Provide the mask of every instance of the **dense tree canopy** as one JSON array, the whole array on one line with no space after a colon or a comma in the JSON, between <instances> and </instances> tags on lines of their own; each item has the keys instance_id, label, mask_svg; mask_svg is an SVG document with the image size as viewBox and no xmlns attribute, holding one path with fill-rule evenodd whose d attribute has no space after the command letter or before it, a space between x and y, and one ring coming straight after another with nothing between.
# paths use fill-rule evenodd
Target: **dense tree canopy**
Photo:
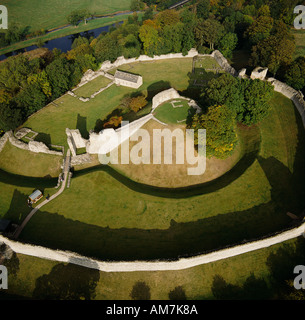
<instances>
[{"instance_id":1,"label":"dense tree canopy","mask_svg":"<svg viewBox=\"0 0 305 320\"><path fill-rule=\"evenodd\" d=\"M198 129L206 129L206 153L208 158L215 157L220 159L224 159L232 154L236 146L238 141L236 131L236 126L234 118L232 113L228 107L224 106L217 105L215 106L211 106L206 113L197 114L193 117L191 126L189 127L195 130L195 137L198 133Z\"/></svg>"},{"instance_id":2,"label":"dense tree canopy","mask_svg":"<svg viewBox=\"0 0 305 320\"><path fill-rule=\"evenodd\" d=\"M216 79L212 79L204 89L202 94L202 98L201 102L203 106L218 105L226 105L230 110L237 121L245 124L246 125L252 125L261 122L268 114L270 107L269 103L273 95L274 89L270 83L258 80L243 79L235 78L229 74L225 74Z\"/></svg>"}]
</instances>

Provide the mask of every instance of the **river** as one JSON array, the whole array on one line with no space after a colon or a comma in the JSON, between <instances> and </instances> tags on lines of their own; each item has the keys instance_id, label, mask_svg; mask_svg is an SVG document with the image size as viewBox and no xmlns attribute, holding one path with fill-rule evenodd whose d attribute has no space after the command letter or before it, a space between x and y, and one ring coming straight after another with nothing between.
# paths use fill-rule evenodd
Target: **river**
<instances>
[{"instance_id":1,"label":"river","mask_svg":"<svg viewBox=\"0 0 305 320\"><path fill-rule=\"evenodd\" d=\"M109 25L90 30L62 37L47 41L44 43L43 47L47 48L52 51L55 47L56 48L60 49L62 52L66 52L70 50L73 42L77 37L82 36L89 38L92 36L95 38L99 36L102 32L108 32L111 27L115 26L115 22L114 24ZM38 46L34 45L33 45L18 50L1 55L0 56L0 61L4 60L10 56L27 51L33 50L38 48ZM130 12L126 13L116 14L118 15L123 15L130 14ZM119 24L123 24L123 21L120 21Z\"/></svg>"}]
</instances>

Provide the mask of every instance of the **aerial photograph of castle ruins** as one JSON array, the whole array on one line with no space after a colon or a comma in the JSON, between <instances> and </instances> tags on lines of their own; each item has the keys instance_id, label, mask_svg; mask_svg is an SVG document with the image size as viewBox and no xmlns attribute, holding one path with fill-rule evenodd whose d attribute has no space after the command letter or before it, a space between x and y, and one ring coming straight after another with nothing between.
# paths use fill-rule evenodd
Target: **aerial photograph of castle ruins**
<instances>
[{"instance_id":1,"label":"aerial photograph of castle ruins","mask_svg":"<svg viewBox=\"0 0 305 320\"><path fill-rule=\"evenodd\" d=\"M2 0L0 4L0 300L97 300L109 303L100 315L158 316L163 315L194 315L203 318L200 301L305 300L305 1L285 0ZM127 300L139 303L124 309L120 303ZM153 304L149 310L140 307L144 300ZM167 305L157 305L155 301L166 301Z\"/></svg>"}]
</instances>

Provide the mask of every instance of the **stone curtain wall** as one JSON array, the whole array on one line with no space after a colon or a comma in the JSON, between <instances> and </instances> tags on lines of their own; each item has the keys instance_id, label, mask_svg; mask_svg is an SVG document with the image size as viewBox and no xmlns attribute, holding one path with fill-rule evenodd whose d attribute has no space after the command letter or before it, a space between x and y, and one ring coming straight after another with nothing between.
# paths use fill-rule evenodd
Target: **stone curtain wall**
<instances>
[{"instance_id":1,"label":"stone curtain wall","mask_svg":"<svg viewBox=\"0 0 305 320\"><path fill-rule=\"evenodd\" d=\"M198 51L195 49L191 49L184 57L182 53L180 53L163 55L151 57L144 55L139 56L138 58L134 58L126 59L123 56L118 58L114 63L107 61L103 62L99 70L95 71L89 70L85 73L77 87L73 89L73 91L88 83L90 81L102 75L109 79L113 81L115 77L107 73L109 70L120 67L122 65L136 62L153 61L167 59L188 58L192 58L198 55Z\"/></svg>"},{"instance_id":2,"label":"stone curtain wall","mask_svg":"<svg viewBox=\"0 0 305 320\"><path fill-rule=\"evenodd\" d=\"M217 62L227 73L231 74L231 75L236 77L238 74L236 70L230 65L226 58L222 55L220 51L216 50L209 56L212 56Z\"/></svg>"},{"instance_id":3,"label":"stone curtain wall","mask_svg":"<svg viewBox=\"0 0 305 320\"><path fill-rule=\"evenodd\" d=\"M305 103L304 98L301 92L298 91L284 83L277 80L273 78L268 78L267 81L268 81L274 86L274 90L282 94L293 101L293 102L301 116L304 128L305 128Z\"/></svg>"},{"instance_id":4,"label":"stone curtain wall","mask_svg":"<svg viewBox=\"0 0 305 320\"><path fill-rule=\"evenodd\" d=\"M9 132L6 132L0 139L0 154L3 149L5 145L9 138Z\"/></svg>"},{"instance_id":5,"label":"stone curtain wall","mask_svg":"<svg viewBox=\"0 0 305 320\"><path fill-rule=\"evenodd\" d=\"M68 263L71 263L89 268L96 269L105 272L124 272L147 271L166 271L181 270L213 262L269 247L295 238L304 235L305 227L305 222L301 226L281 233L269 238L248 243L198 256L188 258L184 258L174 261L156 261L152 262L146 261L122 262L105 262L78 255L78 254L69 251L53 250L39 246L24 244L16 241L10 240L0 235L0 245L1 241L11 248L14 252L22 254L50 260Z\"/></svg>"}]
</instances>

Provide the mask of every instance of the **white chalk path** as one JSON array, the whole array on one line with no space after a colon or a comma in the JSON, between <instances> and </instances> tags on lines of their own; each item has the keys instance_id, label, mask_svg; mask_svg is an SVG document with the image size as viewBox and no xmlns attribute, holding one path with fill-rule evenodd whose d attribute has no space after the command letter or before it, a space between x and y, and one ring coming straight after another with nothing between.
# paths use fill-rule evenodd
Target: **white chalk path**
<instances>
[{"instance_id":1,"label":"white chalk path","mask_svg":"<svg viewBox=\"0 0 305 320\"><path fill-rule=\"evenodd\" d=\"M63 174L64 179L59 190L47 200L44 201L35 207L24 220L20 226L18 228L14 235L14 239L17 239L26 225L35 213L42 207L60 195L64 190L66 186L67 181L70 168L70 161L71 157L70 153L70 149L68 149L66 156L64 169Z\"/></svg>"}]
</instances>

